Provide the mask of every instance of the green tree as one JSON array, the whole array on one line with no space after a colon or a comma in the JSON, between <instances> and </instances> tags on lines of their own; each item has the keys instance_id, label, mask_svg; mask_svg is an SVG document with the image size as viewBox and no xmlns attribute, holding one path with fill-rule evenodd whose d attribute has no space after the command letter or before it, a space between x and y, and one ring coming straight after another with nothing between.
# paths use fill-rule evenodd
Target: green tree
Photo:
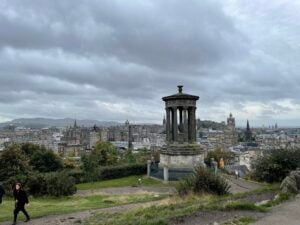
<instances>
[{"instance_id":1,"label":"green tree","mask_svg":"<svg viewBox=\"0 0 300 225\"><path fill-rule=\"evenodd\" d=\"M86 179L90 181L94 181L98 179L99 175L99 171L100 167L117 165L118 159L118 153L116 149L111 143L99 141L96 145L95 147L89 155L84 155L81 160L82 162L82 167L85 173Z\"/></svg>"},{"instance_id":2,"label":"green tree","mask_svg":"<svg viewBox=\"0 0 300 225\"><path fill-rule=\"evenodd\" d=\"M34 169L39 171L40 172L52 172L57 171L63 169L63 163L60 157L56 155L53 151L49 150L44 150L46 151L38 151L33 154L31 158L30 163L33 167Z\"/></svg>"},{"instance_id":3,"label":"green tree","mask_svg":"<svg viewBox=\"0 0 300 225\"><path fill-rule=\"evenodd\" d=\"M259 181L264 181L272 183L273 182L280 182L288 175L290 171L297 169L297 167L300 167L300 149L273 149L264 152L262 156L258 157L252 164L254 170L252 174L253 178Z\"/></svg>"},{"instance_id":4,"label":"green tree","mask_svg":"<svg viewBox=\"0 0 300 225\"><path fill-rule=\"evenodd\" d=\"M93 160L97 160L96 161L99 166L109 166L114 165L117 163L118 159L118 152L116 148L109 142L106 142L100 141L96 143L95 149L91 152L90 156Z\"/></svg>"},{"instance_id":5,"label":"green tree","mask_svg":"<svg viewBox=\"0 0 300 225\"><path fill-rule=\"evenodd\" d=\"M122 157L122 159L123 163L127 164L131 164L136 163L137 160L134 154L133 154L131 149L126 150L123 154Z\"/></svg>"},{"instance_id":6,"label":"green tree","mask_svg":"<svg viewBox=\"0 0 300 225\"><path fill-rule=\"evenodd\" d=\"M13 145L8 147L4 150L0 156L0 180L4 181L14 176L27 175L31 170L31 168L29 164L29 160L20 148L20 146L18 145Z\"/></svg>"},{"instance_id":7,"label":"green tree","mask_svg":"<svg viewBox=\"0 0 300 225\"><path fill-rule=\"evenodd\" d=\"M30 143L24 143L20 145L21 150L25 153L23 154L25 154L30 157L34 155L37 152L41 151L45 151L45 148L41 147L38 145Z\"/></svg>"}]
</instances>

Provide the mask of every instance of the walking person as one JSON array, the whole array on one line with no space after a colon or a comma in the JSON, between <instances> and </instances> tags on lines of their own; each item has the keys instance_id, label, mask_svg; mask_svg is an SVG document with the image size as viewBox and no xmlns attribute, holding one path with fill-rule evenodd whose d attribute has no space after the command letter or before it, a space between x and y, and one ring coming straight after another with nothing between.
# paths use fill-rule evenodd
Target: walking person
<instances>
[{"instance_id":1,"label":"walking person","mask_svg":"<svg viewBox=\"0 0 300 225\"><path fill-rule=\"evenodd\" d=\"M16 184L14 188L13 193L15 201L14 218L14 220L13 225L16 225L17 217L19 212L22 211L24 214L26 218L25 222L27 222L31 219L30 218L26 210L25 209L25 204L27 204L29 203L27 195L25 191L23 189L22 191L22 186L20 183L16 183Z\"/></svg>"},{"instance_id":2,"label":"walking person","mask_svg":"<svg viewBox=\"0 0 300 225\"><path fill-rule=\"evenodd\" d=\"M2 204L2 199L5 193L5 191L1 183L0 184L0 204Z\"/></svg>"}]
</instances>

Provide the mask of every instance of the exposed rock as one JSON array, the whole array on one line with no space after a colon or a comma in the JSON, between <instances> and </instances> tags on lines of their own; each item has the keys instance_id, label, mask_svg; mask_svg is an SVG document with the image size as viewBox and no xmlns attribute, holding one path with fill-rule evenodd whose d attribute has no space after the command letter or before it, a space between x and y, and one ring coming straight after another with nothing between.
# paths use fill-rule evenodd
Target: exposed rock
<instances>
[{"instance_id":1,"label":"exposed rock","mask_svg":"<svg viewBox=\"0 0 300 225\"><path fill-rule=\"evenodd\" d=\"M296 171L289 172L291 173L282 181L280 188L283 193L298 193L300 189L300 170L296 170Z\"/></svg>"}]
</instances>

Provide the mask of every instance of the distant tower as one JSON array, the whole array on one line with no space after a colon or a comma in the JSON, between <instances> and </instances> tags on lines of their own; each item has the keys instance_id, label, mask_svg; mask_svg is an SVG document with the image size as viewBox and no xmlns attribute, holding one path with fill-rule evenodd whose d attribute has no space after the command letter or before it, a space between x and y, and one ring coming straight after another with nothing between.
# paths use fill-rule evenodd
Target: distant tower
<instances>
[{"instance_id":1,"label":"distant tower","mask_svg":"<svg viewBox=\"0 0 300 225\"><path fill-rule=\"evenodd\" d=\"M228 119L227 117L227 126L229 130L234 131L235 131L235 119L232 115L232 114L231 112Z\"/></svg>"},{"instance_id":2,"label":"distant tower","mask_svg":"<svg viewBox=\"0 0 300 225\"><path fill-rule=\"evenodd\" d=\"M275 124L275 128L277 131L278 127L278 124L276 122Z\"/></svg>"},{"instance_id":3,"label":"distant tower","mask_svg":"<svg viewBox=\"0 0 300 225\"><path fill-rule=\"evenodd\" d=\"M250 127L248 119L247 121L247 125L245 135L245 140L248 142L252 141L252 133Z\"/></svg>"},{"instance_id":4,"label":"distant tower","mask_svg":"<svg viewBox=\"0 0 300 225\"><path fill-rule=\"evenodd\" d=\"M132 128L130 124L128 118L125 123L125 125L128 130L128 149L132 149L133 146L132 141Z\"/></svg>"},{"instance_id":5,"label":"distant tower","mask_svg":"<svg viewBox=\"0 0 300 225\"><path fill-rule=\"evenodd\" d=\"M77 120L75 120L74 123L74 128L77 128Z\"/></svg>"},{"instance_id":6,"label":"distant tower","mask_svg":"<svg viewBox=\"0 0 300 225\"><path fill-rule=\"evenodd\" d=\"M129 123L130 125L128 118L125 122L125 126L129 126Z\"/></svg>"}]
</instances>

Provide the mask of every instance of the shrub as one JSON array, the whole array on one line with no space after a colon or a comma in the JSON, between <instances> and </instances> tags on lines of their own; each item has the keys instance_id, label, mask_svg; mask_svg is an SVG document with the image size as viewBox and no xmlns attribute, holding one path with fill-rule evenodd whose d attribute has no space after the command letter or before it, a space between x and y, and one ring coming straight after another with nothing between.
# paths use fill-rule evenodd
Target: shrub
<instances>
[{"instance_id":1,"label":"shrub","mask_svg":"<svg viewBox=\"0 0 300 225\"><path fill-rule=\"evenodd\" d=\"M73 194L76 192L76 188L74 179L71 177L65 172L58 172L54 173L49 173L45 175L46 189L47 196L48 195L54 196L58 197L63 196L68 196Z\"/></svg>"},{"instance_id":2,"label":"shrub","mask_svg":"<svg viewBox=\"0 0 300 225\"><path fill-rule=\"evenodd\" d=\"M259 181L265 181L270 183L275 182L280 182L293 170L300 166L300 149L275 149L273 150L269 150L264 152L263 156L261 156L255 160L252 166L254 170L252 174L253 178Z\"/></svg>"},{"instance_id":3,"label":"shrub","mask_svg":"<svg viewBox=\"0 0 300 225\"><path fill-rule=\"evenodd\" d=\"M63 163L60 157L56 155L53 151L49 150L46 150L42 151L38 151L34 153L33 154L31 157L30 163L33 167L35 171L36 170L40 172L52 172L60 170L63 168Z\"/></svg>"},{"instance_id":4,"label":"shrub","mask_svg":"<svg viewBox=\"0 0 300 225\"><path fill-rule=\"evenodd\" d=\"M208 170L202 166L198 166L200 167L195 168L194 172L189 176L186 177L179 181L179 182L176 188L179 195L184 195L190 192L197 193L207 193L216 194L220 195L227 194L230 187L226 180L219 176L212 173Z\"/></svg>"},{"instance_id":5,"label":"shrub","mask_svg":"<svg viewBox=\"0 0 300 225\"><path fill-rule=\"evenodd\" d=\"M68 175L74 179L74 181L76 184L85 182L86 181L85 177L85 173L81 170L67 170Z\"/></svg>"},{"instance_id":6,"label":"shrub","mask_svg":"<svg viewBox=\"0 0 300 225\"><path fill-rule=\"evenodd\" d=\"M84 171L84 181L87 182L91 182L95 181L111 179L124 177L134 175L139 175L146 174L147 170L147 165L145 164L125 164L127 165L114 166L100 167L96 167L94 170L90 171ZM78 178L81 176L79 172L78 177Z\"/></svg>"},{"instance_id":7,"label":"shrub","mask_svg":"<svg viewBox=\"0 0 300 225\"><path fill-rule=\"evenodd\" d=\"M12 177L3 183L7 194L12 195L13 186L18 182L22 183L23 188L29 195L40 196L44 195L60 197L58 196L66 196L74 194L76 191L75 180L66 172L54 172L45 174L39 173L32 173L27 176L20 175Z\"/></svg>"},{"instance_id":8,"label":"shrub","mask_svg":"<svg viewBox=\"0 0 300 225\"><path fill-rule=\"evenodd\" d=\"M119 178L133 175L137 175L146 174L147 170L147 165L145 164L131 164L127 165L123 165L119 166L107 167L100 168L100 178L101 180Z\"/></svg>"},{"instance_id":9,"label":"shrub","mask_svg":"<svg viewBox=\"0 0 300 225\"><path fill-rule=\"evenodd\" d=\"M10 178L18 175L22 176L26 176L31 170L31 168L29 165L29 161L25 154L21 151L20 146L16 145L12 145L4 150L1 154L0 157L0 180L2 181L6 181L10 179Z\"/></svg>"},{"instance_id":10,"label":"shrub","mask_svg":"<svg viewBox=\"0 0 300 225\"><path fill-rule=\"evenodd\" d=\"M28 191L29 194L36 196L44 195L48 195L47 190L47 184L45 179L45 175L40 173L33 173L28 177L27 182L25 185L25 187Z\"/></svg>"}]
</instances>

